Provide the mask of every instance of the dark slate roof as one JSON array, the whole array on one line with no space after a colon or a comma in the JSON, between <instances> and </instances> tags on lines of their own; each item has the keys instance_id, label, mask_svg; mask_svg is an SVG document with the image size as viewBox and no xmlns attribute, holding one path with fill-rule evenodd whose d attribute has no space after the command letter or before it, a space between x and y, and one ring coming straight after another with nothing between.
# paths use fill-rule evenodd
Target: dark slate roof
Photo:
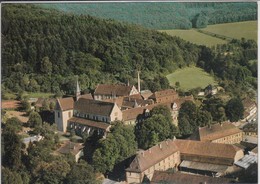
<instances>
[{"instance_id":1,"label":"dark slate roof","mask_svg":"<svg viewBox=\"0 0 260 184\"><path fill-rule=\"evenodd\" d=\"M115 103L106 102L102 101L93 100L89 99L81 98L76 102L75 101L74 110L75 110L79 112L90 114L106 116L110 116L111 112L112 112L113 108L115 105Z\"/></svg>"}]
</instances>

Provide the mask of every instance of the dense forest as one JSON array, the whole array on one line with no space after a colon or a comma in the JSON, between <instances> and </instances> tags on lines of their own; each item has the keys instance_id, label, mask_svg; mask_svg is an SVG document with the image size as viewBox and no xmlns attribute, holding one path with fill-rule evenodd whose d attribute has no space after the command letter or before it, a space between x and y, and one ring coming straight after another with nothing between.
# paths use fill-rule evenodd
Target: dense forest
<instances>
[{"instance_id":1,"label":"dense forest","mask_svg":"<svg viewBox=\"0 0 260 184\"><path fill-rule=\"evenodd\" d=\"M46 10L30 5L4 5L2 13L2 35L3 40L2 49L2 69L3 83L6 88L16 92L20 89L28 91L37 91L57 93L61 91L68 93L75 88L75 75L79 75L79 81L82 89L94 88L97 83L122 82L126 84L129 79L131 84L136 83L133 79L136 75L136 69L141 69L142 73L141 75L143 80L149 80L155 78L160 73L164 73L171 72L177 68L196 63L198 59L200 50L197 46L184 41L178 38L173 37L154 31L148 30L138 26L124 24L110 20L103 20L87 16L80 16L72 15Z\"/></svg>"},{"instance_id":2,"label":"dense forest","mask_svg":"<svg viewBox=\"0 0 260 184\"><path fill-rule=\"evenodd\" d=\"M215 2L202 3L198 2L185 2L187 3L165 2L161 3L157 2L149 3L146 2L130 3L119 2L115 3L108 2L110 3L102 3L68 4L44 4L38 5L47 8L52 8L77 14L91 15L92 16L108 19L112 19L141 25L148 28L157 29L185 29L206 27L207 25L223 23L244 21L257 19L257 2L235 2L231 3Z\"/></svg>"},{"instance_id":3,"label":"dense forest","mask_svg":"<svg viewBox=\"0 0 260 184\"><path fill-rule=\"evenodd\" d=\"M31 5L24 5L4 4L2 10L2 93L26 91L33 92L51 92L57 94L74 93L76 77L78 77L82 90L93 90L98 83L125 83L136 84L136 71L141 69L142 89L149 89L153 91L170 87L165 75L179 68L194 65L199 66L215 76L227 91L244 92L251 88L256 89L257 85L257 61L257 43L252 40L232 40L229 44L219 45L214 48L208 48L204 46L199 46L154 30L146 29L136 25L125 24L116 21L99 19L86 15L76 15L59 12L55 10L47 10ZM242 90L237 90L239 86Z\"/></svg>"}]
</instances>

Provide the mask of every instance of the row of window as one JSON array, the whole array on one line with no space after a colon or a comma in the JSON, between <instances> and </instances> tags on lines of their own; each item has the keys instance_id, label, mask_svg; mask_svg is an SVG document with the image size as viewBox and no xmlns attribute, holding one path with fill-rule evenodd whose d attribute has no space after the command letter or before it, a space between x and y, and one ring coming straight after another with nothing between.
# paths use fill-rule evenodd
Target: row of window
<instances>
[{"instance_id":1,"label":"row of window","mask_svg":"<svg viewBox=\"0 0 260 184\"><path fill-rule=\"evenodd\" d=\"M214 142L221 142L219 143L227 141L232 142L232 141L235 142L239 142L241 137L241 135L239 134L235 134L237 135L234 135L222 138L222 139L215 140Z\"/></svg>"},{"instance_id":2,"label":"row of window","mask_svg":"<svg viewBox=\"0 0 260 184\"><path fill-rule=\"evenodd\" d=\"M77 117L79 117L92 120L100 121L105 122L109 122L109 118L105 117L103 117L92 115L86 114L75 112L74 111L74 116Z\"/></svg>"}]
</instances>

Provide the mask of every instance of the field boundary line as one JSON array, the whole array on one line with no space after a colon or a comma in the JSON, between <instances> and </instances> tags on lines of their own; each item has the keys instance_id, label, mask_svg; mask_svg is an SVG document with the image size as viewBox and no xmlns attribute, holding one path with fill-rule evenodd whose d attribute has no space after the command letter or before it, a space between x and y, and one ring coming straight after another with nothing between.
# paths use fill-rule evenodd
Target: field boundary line
<instances>
[{"instance_id":1,"label":"field boundary line","mask_svg":"<svg viewBox=\"0 0 260 184\"><path fill-rule=\"evenodd\" d=\"M214 33L207 31L199 29L197 29L195 30L203 34L204 34L217 38L224 40L231 41L236 38L233 38L226 36L215 33Z\"/></svg>"}]
</instances>

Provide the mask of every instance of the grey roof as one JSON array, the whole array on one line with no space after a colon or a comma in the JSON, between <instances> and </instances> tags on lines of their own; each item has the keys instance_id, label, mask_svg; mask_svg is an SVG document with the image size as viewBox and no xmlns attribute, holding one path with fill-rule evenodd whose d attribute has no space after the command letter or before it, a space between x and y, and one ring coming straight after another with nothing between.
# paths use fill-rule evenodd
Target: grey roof
<instances>
[{"instance_id":1,"label":"grey roof","mask_svg":"<svg viewBox=\"0 0 260 184\"><path fill-rule=\"evenodd\" d=\"M41 140L41 139L44 137L40 136L34 135L36 136L28 137L23 139L23 143L27 144L27 143Z\"/></svg>"},{"instance_id":2,"label":"grey roof","mask_svg":"<svg viewBox=\"0 0 260 184\"><path fill-rule=\"evenodd\" d=\"M258 161L257 156L255 155L245 155L243 158L234 163L236 165L241 167L245 169L247 169L251 164L259 162Z\"/></svg>"},{"instance_id":3,"label":"grey roof","mask_svg":"<svg viewBox=\"0 0 260 184\"><path fill-rule=\"evenodd\" d=\"M258 138L253 136L244 135L243 138L243 140L241 141L250 143L254 144L258 144Z\"/></svg>"},{"instance_id":4,"label":"grey roof","mask_svg":"<svg viewBox=\"0 0 260 184\"><path fill-rule=\"evenodd\" d=\"M191 161L184 160L180 165L180 167L183 167L192 169L208 171L215 172L223 172L227 170L228 168L228 166L224 165L222 165L206 163Z\"/></svg>"}]
</instances>

